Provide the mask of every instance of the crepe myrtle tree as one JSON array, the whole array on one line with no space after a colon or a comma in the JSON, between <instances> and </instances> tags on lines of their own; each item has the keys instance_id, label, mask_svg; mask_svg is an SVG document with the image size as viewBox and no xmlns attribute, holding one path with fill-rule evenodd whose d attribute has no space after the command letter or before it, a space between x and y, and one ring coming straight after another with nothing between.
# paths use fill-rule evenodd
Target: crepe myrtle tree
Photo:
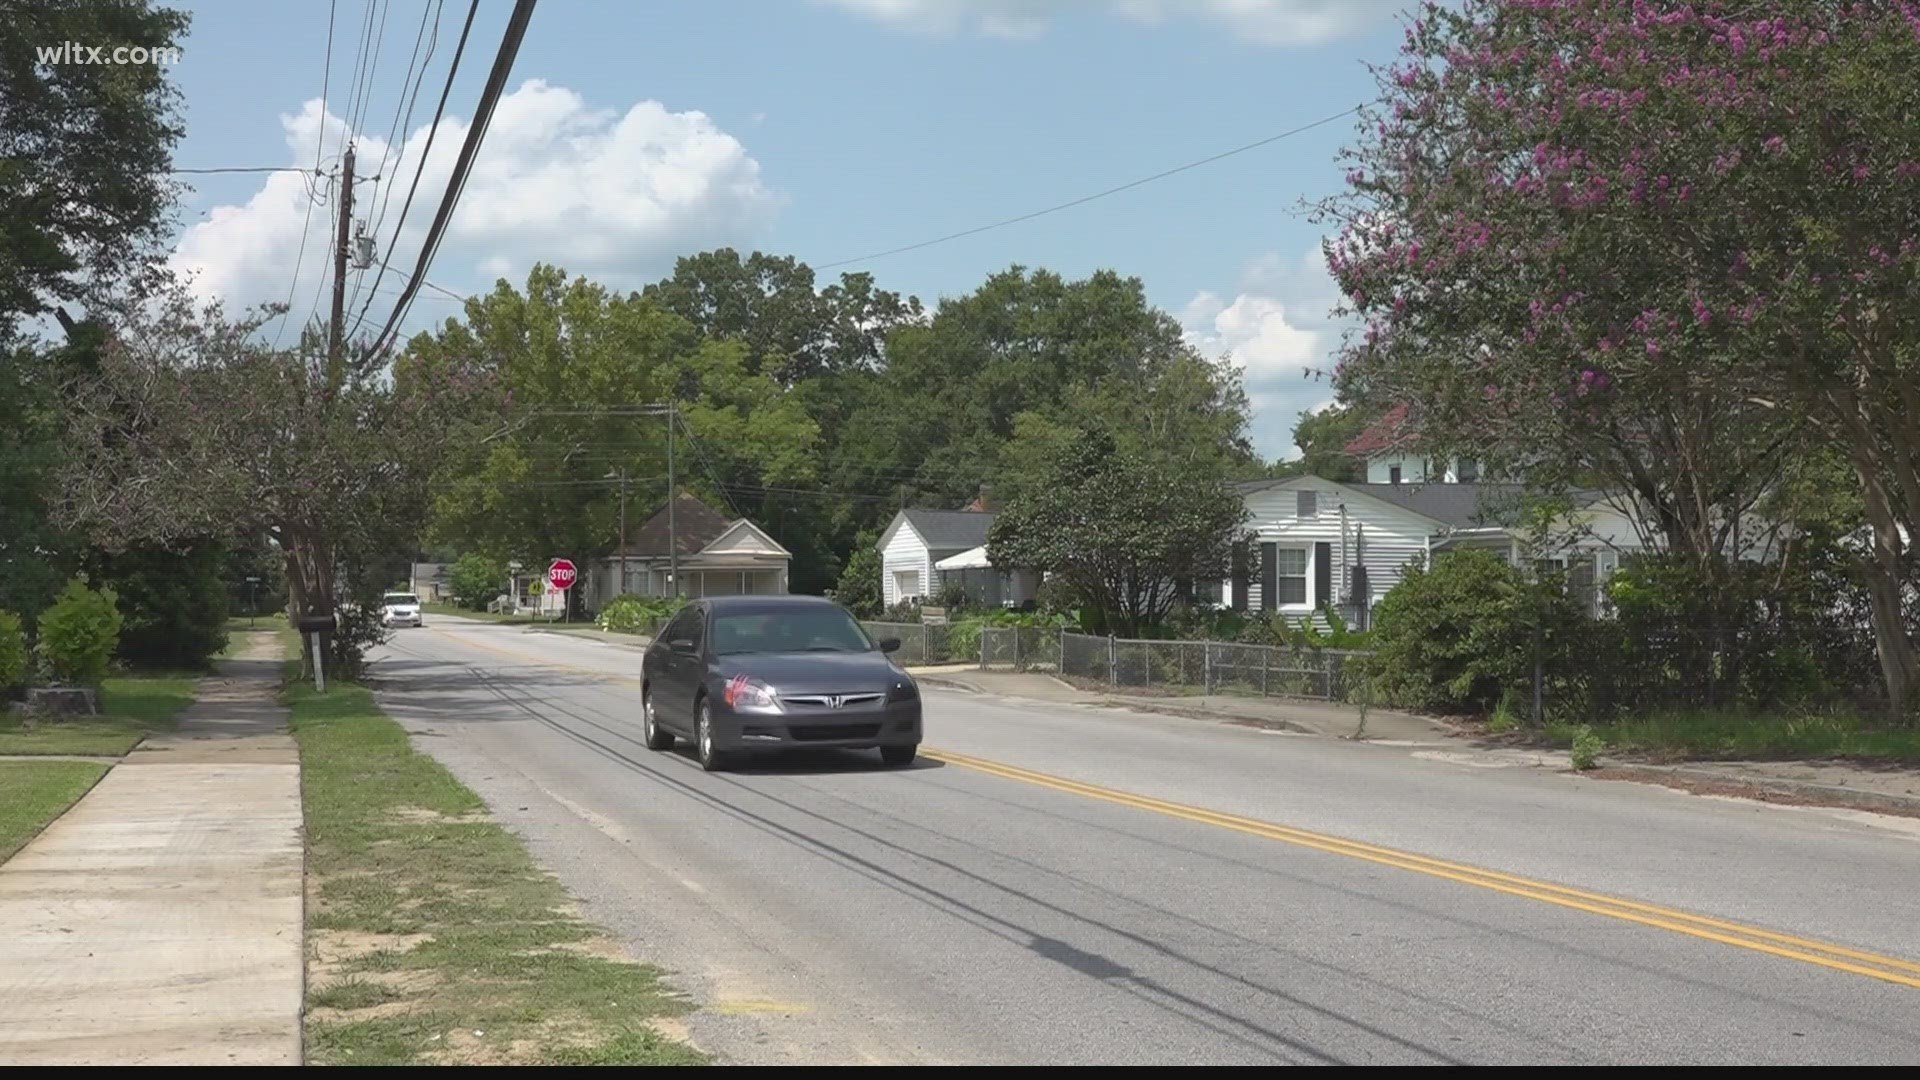
<instances>
[{"instance_id":1,"label":"crepe myrtle tree","mask_svg":"<svg viewBox=\"0 0 1920 1080\"><path fill-rule=\"evenodd\" d=\"M1119 442L1109 433L1095 431L1080 434L1043 459L1040 475L1024 478L990 528L988 551L995 567L1044 571L1058 576L1096 613L1100 627L1132 635L1164 618L1178 595L1178 583L1221 579L1227 572L1231 548L1245 515L1243 500L1227 484L1217 461L1160 452Z\"/></svg>"},{"instance_id":2,"label":"crepe myrtle tree","mask_svg":"<svg viewBox=\"0 0 1920 1080\"><path fill-rule=\"evenodd\" d=\"M269 536L285 561L290 615L337 617L341 629L328 642L332 661L352 670L366 645L379 639L377 603L396 563L418 541L430 504L428 484L451 415L489 392L480 379L449 365L430 383L349 349L345 363L330 365L319 336L308 332L292 350L272 351L254 333L271 311L233 321L178 296L118 323L95 368L68 388L70 449L57 507L60 518L106 548L257 529Z\"/></svg>"},{"instance_id":3,"label":"crepe myrtle tree","mask_svg":"<svg viewBox=\"0 0 1920 1080\"><path fill-rule=\"evenodd\" d=\"M1696 0L1668 3L1579 0L1467 0L1429 5L1409 24L1400 60L1380 72L1381 92L1348 156L1347 191L1323 208L1342 224L1326 255L1358 323L1334 374L1347 399L1412 402L1427 438L1440 447L1520 464L1551 480L1619 484L1633 492L1670 549L1706 564L1736 545L1734 522L1773 483L1779 458L1831 448L1847 460L1870 529L1855 569L1868 584L1882 674L1896 713L1910 715L1920 671L1900 610L1920 528L1920 239L1920 79L1920 5L1908 0Z\"/></svg>"}]
</instances>

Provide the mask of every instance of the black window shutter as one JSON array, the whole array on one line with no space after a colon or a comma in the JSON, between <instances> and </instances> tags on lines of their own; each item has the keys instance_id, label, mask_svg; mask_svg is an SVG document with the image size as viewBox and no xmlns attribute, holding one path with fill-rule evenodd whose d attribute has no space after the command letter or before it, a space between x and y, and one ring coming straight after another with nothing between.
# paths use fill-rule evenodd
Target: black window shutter
<instances>
[{"instance_id":1,"label":"black window shutter","mask_svg":"<svg viewBox=\"0 0 1920 1080\"><path fill-rule=\"evenodd\" d=\"M1277 585L1277 566L1276 543L1261 543L1261 611L1271 611L1276 607Z\"/></svg>"},{"instance_id":2,"label":"black window shutter","mask_svg":"<svg viewBox=\"0 0 1920 1080\"><path fill-rule=\"evenodd\" d=\"M1331 583L1331 542L1319 542L1315 544L1314 559L1314 590L1313 601L1316 606L1324 606L1333 602Z\"/></svg>"},{"instance_id":3,"label":"black window shutter","mask_svg":"<svg viewBox=\"0 0 1920 1080\"><path fill-rule=\"evenodd\" d=\"M1232 549L1231 575L1232 581L1232 605L1234 610L1245 612L1248 608L1249 569L1248 565L1249 553L1248 544L1245 540L1235 542Z\"/></svg>"}]
</instances>

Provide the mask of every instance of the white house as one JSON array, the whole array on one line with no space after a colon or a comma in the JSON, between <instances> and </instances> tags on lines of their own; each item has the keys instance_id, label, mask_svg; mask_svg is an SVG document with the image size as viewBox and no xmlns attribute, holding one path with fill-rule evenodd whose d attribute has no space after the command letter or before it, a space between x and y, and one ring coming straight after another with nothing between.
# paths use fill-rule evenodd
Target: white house
<instances>
[{"instance_id":1,"label":"white house","mask_svg":"<svg viewBox=\"0 0 1920 1080\"><path fill-rule=\"evenodd\" d=\"M1640 533L1626 513L1606 505L1598 492L1576 493L1572 513L1554 524L1542 543L1517 523L1526 488L1518 484L1468 483L1344 483L1308 476L1238 484L1248 510L1248 539L1236 547L1231 577L1223 589L1223 603L1233 608L1309 618L1327 605L1344 611L1349 622L1367 623L1374 605L1401 580L1408 566L1427 562L1437 552L1466 546L1494 550L1517 565L1549 564L1569 572L1570 582L1590 611L1602 611L1602 586L1619 566L1621 557L1641 551Z\"/></svg>"},{"instance_id":2,"label":"white house","mask_svg":"<svg viewBox=\"0 0 1920 1080\"><path fill-rule=\"evenodd\" d=\"M727 517L693 495L682 492L673 505L671 517L666 505L629 534L626 548L598 562L588 573L589 603L598 608L622 593L650 597L676 595L672 572L677 563L681 581L678 593L687 597L787 593L791 554L749 519ZM619 584L624 570L625 586Z\"/></svg>"},{"instance_id":3,"label":"white house","mask_svg":"<svg viewBox=\"0 0 1920 1080\"><path fill-rule=\"evenodd\" d=\"M992 604L1022 603L1033 594L1034 575L993 569L986 558L987 534L997 514L991 511L905 509L898 511L877 542L881 557L883 598L887 605L933 595L944 581L951 580L966 584L980 602Z\"/></svg>"}]
</instances>

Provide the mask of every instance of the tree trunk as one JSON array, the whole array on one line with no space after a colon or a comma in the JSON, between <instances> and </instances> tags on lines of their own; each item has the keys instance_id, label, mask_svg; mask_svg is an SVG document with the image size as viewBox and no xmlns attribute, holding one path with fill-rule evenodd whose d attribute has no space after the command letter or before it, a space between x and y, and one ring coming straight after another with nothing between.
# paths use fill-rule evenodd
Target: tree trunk
<instances>
[{"instance_id":1,"label":"tree trunk","mask_svg":"<svg viewBox=\"0 0 1920 1080\"><path fill-rule=\"evenodd\" d=\"M1908 633L1904 607L1904 561L1898 523L1886 489L1879 475L1874 455L1857 445L1850 455L1861 481L1867 515L1873 534L1871 555L1861 561L1860 569L1869 593L1877 653L1887 691L1890 715L1899 723L1911 723L1915 691L1920 688L1920 658Z\"/></svg>"}]
</instances>

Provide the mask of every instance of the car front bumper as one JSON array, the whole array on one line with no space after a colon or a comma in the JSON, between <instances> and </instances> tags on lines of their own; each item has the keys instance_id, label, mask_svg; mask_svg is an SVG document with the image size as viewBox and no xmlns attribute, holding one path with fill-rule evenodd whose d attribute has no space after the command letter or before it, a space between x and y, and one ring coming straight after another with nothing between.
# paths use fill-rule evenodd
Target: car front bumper
<instances>
[{"instance_id":1,"label":"car front bumper","mask_svg":"<svg viewBox=\"0 0 1920 1080\"><path fill-rule=\"evenodd\" d=\"M389 627L400 626L406 626L419 627L423 625L422 617L418 614L409 616L388 616L384 618L384 624Z\"/></svg>"},{"instance_id":2,"label":"car front bumper","mask_svg":"<svg viewBox=\"0 0 1920 1080\"><path fill-rule=\"evenodd\" d=\"M729 751L780 751L822 748L853 749L916 745L921 741L922 717L919 700L910 700L857 709L791 711L783 713L732 710L722 707L713 710L716 746Z\"/></svg>"}]
</instances>

